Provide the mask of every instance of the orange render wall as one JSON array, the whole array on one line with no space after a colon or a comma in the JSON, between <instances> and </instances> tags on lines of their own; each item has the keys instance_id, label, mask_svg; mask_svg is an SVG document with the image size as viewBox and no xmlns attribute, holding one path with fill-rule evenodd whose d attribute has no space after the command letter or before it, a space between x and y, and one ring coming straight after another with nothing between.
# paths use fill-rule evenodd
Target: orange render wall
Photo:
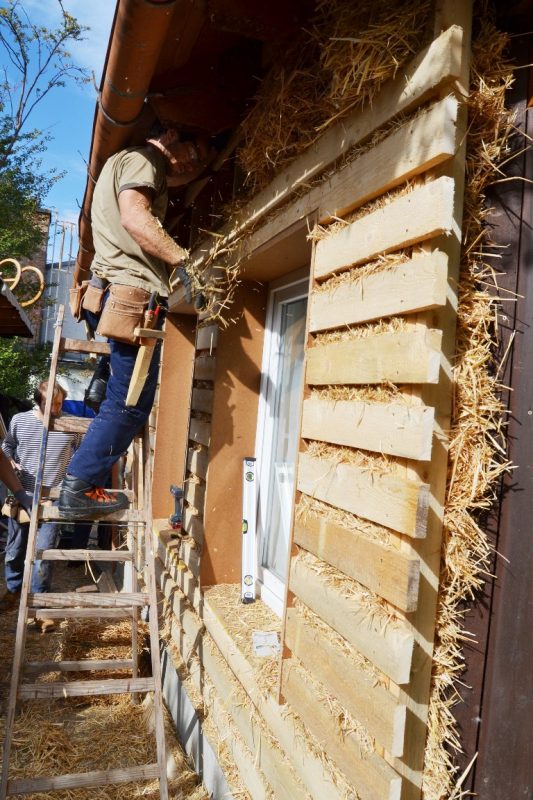
<instances>
[{"instance_id":1,"label":"orange render wall","mask_svg":"<svg viewBox=\"0 0 533 800\"><path fill-rule=\"evenodd\" d=\"M240 582L242 510L242 461L245 456L254 456L266 311L267 287L256 282L242 282L232 309L232 317L239 315L238 322L220 331L216 355L216 367L209 453L209 467L204 514L204 544L202 554L200 580L201 586Z\"/></svg>"},{"instance_id":2,"label":"orange render wall","mask_svg":"<svg viewBox=\"0 0 533 800\"><path fill-rule=\"evenodd\" d=\"M154 519L168 518L174 511L174 500L170 492L170 484L182 485L185 471L185 458L189 419L189 411L195 348L196 315L169 314L167 318L162 364L153 470L152 502Z\"/></svg>"}]
</instances>

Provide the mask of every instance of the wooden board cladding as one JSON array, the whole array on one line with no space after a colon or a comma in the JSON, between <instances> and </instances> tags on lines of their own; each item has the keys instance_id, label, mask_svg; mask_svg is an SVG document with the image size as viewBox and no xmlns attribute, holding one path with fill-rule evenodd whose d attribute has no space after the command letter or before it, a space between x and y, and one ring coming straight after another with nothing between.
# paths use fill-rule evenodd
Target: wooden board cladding
<instances>
[{"instance_id":1,"label":"wooden board cladding","mask_svg":"<svg viewBox=\"0 0 533 800\"><path fill-rule=\"evenodd\" d=\"M197 388L195 387L192 391L191 406L192 410L203 413L211 414L212 410L214 393L212 389Z\"/></svg>"},{"instance_id":2,"label":"wooden board cladding","mask_svg":"<svg viewBox=\"0 0 533 800\"><path fill-rule=\"evenodd\" d=\"M355 733L350 731L340 734L339 722L326 703L318 701L312 685L309 684L293 662L286 665L283 675L282 691L291 707L297 712L308 729L330 758L332 758L357 791L357 796L363 800L400 800L401 795L402 779L383 759L374 752L365 752Z\"/></svg>"},{"instance_id":3,"label":"wooden board cladding","mask_svg":"<svg viewBox=\"0 0 533 800\"><path fill-rule=\"evenodd\" d=\"M211 429L211 423L207 421L191 417L189 429L189 440L195 443L201 444L208 447L210 443Z\"/></svg>"},{"instance_id":4,"label":"wooden board cladding","mask_svg":"<svg viewBox=\"0 0 533 800\"><path fill-rule=\"evenodd\" d=\"M435 249L433 252L415 255L407 261L376 273L371 273L358 279L356 274L352 282L345 281L328 291L313 292L310 297L309 328L310 333L370 321L394 315L412 313L445 305L446 300L447 278L447 255Z\"/></svg>"},{"instance_id":5,"label":"wooden board cladding","mask_svg":"<svg viewBox=\"0 0 533 800\"><path fill-rule=\"evenodd\" d=\"M202 479L205 480L207 476L208 464L208 453L206 449L201 449L189 448L187 456L187 470Z\"/></svg>"},{"instance_id":6,"label":"wooden board cladding","mask_svg":"<svg viewBox=\"0 0 533 800\"><path fill-rule=\"evenodd\" d=\"M382 253L388 253L451 232L453 222L454 180L444 176L420 186L392 200L386 205L365 215L328 237L317 242L314 273L315 278L324 278L335 272L372 259Z\"/></svg>"},{"instance_id":7,"label":"wooden board cladding","mask_svg":"<svg viewBox=\"0 0 533 800\"><path fill-rule=\"evenodd\" d=\"M358 533L330 522L323 518L308 515L304 520L297 518L294 524L294 542L306 550L360 583L401 610L412 613L417 607L420 568L419 559L397 549L391 548Z\"/></svg>"},{"instance_id":8,"label":"wooden board cladding","mask_svg":"<svg viewBox=\"0 0 533 800\"><path fill-rule=\"evenodd\" d=\"M307 349L306 382L311 385L342 384L358 385L390 382L395 383L436 383L438 379L441 359L441 331L427 329L426 330L376 334L356 339L347 339L324 344L317 344Z\"/></svg>"},{"instance_id":9,"label":"wooden board cladding","mask_svg":"<svg viewBox=\"0 0 533 800\"><path fill-rule=\"evenodd\" d=\"M454 25L444 31L402 69L394 79L386 83L371 105L362 114L359 110L326 131L308 151L298 158L264 190L254 197L239 215L238 220L227 224L221 230L225 242L231 242L257 223L276 207L287 201L294 190L308 183L311 177L323 171L342 154L358 143L364 141L375 131L400 113L412 110L453 82L460 72L463 33L460 27ZM306 215L309 204L299 199L284 208L281 213L251 236L252 247L259 247L294 221ZM207 242L194 255L196 263L201 263L211 250Z\"/></svg>"},{"instance_id":10,"label":"wooden board cladding","mask_svg":"<svg viewBox=\"0 0 533 800\"><path fill-rule=\"evenodd\" d=\"M216 363L216 359L214 355L200 355L196 357L194 364L194 369L193 378L196 380L209 381L213 381L215 376Z\"/></svg>"},{"instance_id":11,"label":"wooden board cladding","mask_svg":"<svg viewBox=\"0 0 533 800\"><path fill-rule=\"evenodd\" d=\"M219 330L217 324L213 324L209 325L205 325L198 327L196 337L196 350L209 350L210 352L216 348L218 341L218 336Z\"/></svg>"},{"instance_id":12,"label":"wooden board cladding","mask_svg":"<svg viewBox=\"0 0 533 800\"><path fill-rule=\"evenodd\" d=\"M294 656L300 660L306 669L320 681L331 695L337 698L350 714L365 727L373 738L392 755L401 756L403 752L406 717L406 707L390 692L376 680L374 673L357 664L349 652L338 647L319 629L306 621L295 609L291 607L287 613L286 632L286 642Z\"/></svg>"},{"instance_id":13,"label":"wooden board cladding","mask_svg":"<svg viewBox=\"0 0 533 800\"><path fill-rule=\"evenodd\" d=\"M304 400L301 436L310 439L418 460L428 460L431 455L433 431L434 409L425 406L415 407L402 403L377 403L349 400L334 400L311 395Z\"/></svg>"},{"instance_id":14,"label":"wooden board cladding","mask_svg":"<svg viewBox=\"0 0 533 800\"><path fill-rule=\"evenodd\" d=\"M393 474L384 475L347 463L339 463L323 458L318 458L305 453L299 453L298 489L306 494L331 505L416 538L423 538L426 532L429 498L427 484L406 479Z\"/></svg>"},{"instance_id":15,"label":"wooden board cladding","mask_svg":"<svg viewBox=\"0 0 533 800\"><path fill-rule=\"evenodd\" d=\"M299 599L324 621L345 638L364 656L397 684L406 684L409 680L414 641L412 634L404 624L391 622L384 627L381 620L377 620L360 601L357 596L342 594L340 590L327 583L324 577L311 568L300 558L292 559L290 574L289 588Z\"/></svg>"},{"instance_id":16,"label":"wooden board cladding","mask_svg":"<svg viewBox=\"0 0 533 800\"><path fill-rule=\"evenodd\" d=\"M214 603L210 601L209 590L205 590L204 597L203 619L208 633L267 725L283 752L290 754L291 763L313 800L343 800L345 793L328 767L324 765L323 760L310 747L305 737L300 732L291 714L284 711L290 711L286 706L281 708L274 697L259 690L253 668L240 651L224 626L219 611Z\"/></svg>"}]
</instances>

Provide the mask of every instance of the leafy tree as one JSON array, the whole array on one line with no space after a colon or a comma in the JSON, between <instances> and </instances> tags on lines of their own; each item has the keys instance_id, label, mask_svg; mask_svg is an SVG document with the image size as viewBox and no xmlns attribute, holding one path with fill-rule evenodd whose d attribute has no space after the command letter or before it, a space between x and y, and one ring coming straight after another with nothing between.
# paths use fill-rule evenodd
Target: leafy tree
<instances>
[{"instance_id":1,"label":"leafy tree","mask_svg":"<svg viewBox=\"0 0 533 800\"><path fill-rule=\"evenodd\" d=\"M37 345L29 349L20 338L0 339L0 393L14 397L21 400L30 400L35 386L43 379L47 377L49 370L50 345Z\"/></svg>"},{"instance_id":2,"label":"leafy tree","mask_svg":"<svg viewBox=\"0 0 533 800\"><path fill-rule=\"evenodd\" d=\"M53 184L62 177L62 173L44 171L41 158L51 137L36 129L27 130L27 124L33 110L54 90L65 86L68 80L85 83L88 79L85 70L75 65L67 48L69 42L81 40L86 29L64 9L62 0L57 0L62 22L55 30L34 24L20 0L4 0L4 7L0 9L0 45L6 60L0 72L0 257L30 257L42 240L42 232L35 214Z\"/></svg>"}]
</instances>

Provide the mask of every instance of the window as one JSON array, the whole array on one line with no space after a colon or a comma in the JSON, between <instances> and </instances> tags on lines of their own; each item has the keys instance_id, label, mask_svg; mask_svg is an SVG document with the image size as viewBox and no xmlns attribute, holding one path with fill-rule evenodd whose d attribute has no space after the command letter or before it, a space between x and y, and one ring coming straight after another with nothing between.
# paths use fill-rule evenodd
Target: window
<instances>
[{"instance_id":1,"label":"window","mask_svg":"<svg viewBox=\"0 0 533 800\"><path fill-rule=\"evenodd\" d=\"M262 599L281 616L283 608L285 583L288 563L290 530L292 521L295 465L298 447L303 368L308 279L301 279L301 272L296 280L285 279L283 283L277 282L270 292L263 362L258 427L258 468L259 484L257 529L258 539L258 575Z\"/></svg>"}]
</instances>

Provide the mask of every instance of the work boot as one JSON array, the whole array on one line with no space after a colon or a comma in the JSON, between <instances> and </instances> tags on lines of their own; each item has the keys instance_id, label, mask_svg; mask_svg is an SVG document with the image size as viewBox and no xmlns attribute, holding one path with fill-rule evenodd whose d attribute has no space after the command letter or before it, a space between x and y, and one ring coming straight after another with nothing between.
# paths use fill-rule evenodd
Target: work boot
<instances>
[{"instance_id":1,"label":"work boot","mask_svg":"<svg viewBox=\"0 0 533 800\"><path fill-rule=\"evenodd\" d=\"M59 498L59 512L73 519L90 519L97 516L109 514L128 507L129 502L125 494L118 492L109 493L104 489L93 485L76 477L67 474L62 483Z\"/></svg>"},{"instance_id":2,"label":"work boot","mask_svg":"<svg viewBox=\"0 0 533 800\"><path fill-rule=\"evenodd\" d=\"M9 613L17 608L20 600L20 590L13 592L7 590L0 601L0 613Z\"/></svg>"}]
</instances>

